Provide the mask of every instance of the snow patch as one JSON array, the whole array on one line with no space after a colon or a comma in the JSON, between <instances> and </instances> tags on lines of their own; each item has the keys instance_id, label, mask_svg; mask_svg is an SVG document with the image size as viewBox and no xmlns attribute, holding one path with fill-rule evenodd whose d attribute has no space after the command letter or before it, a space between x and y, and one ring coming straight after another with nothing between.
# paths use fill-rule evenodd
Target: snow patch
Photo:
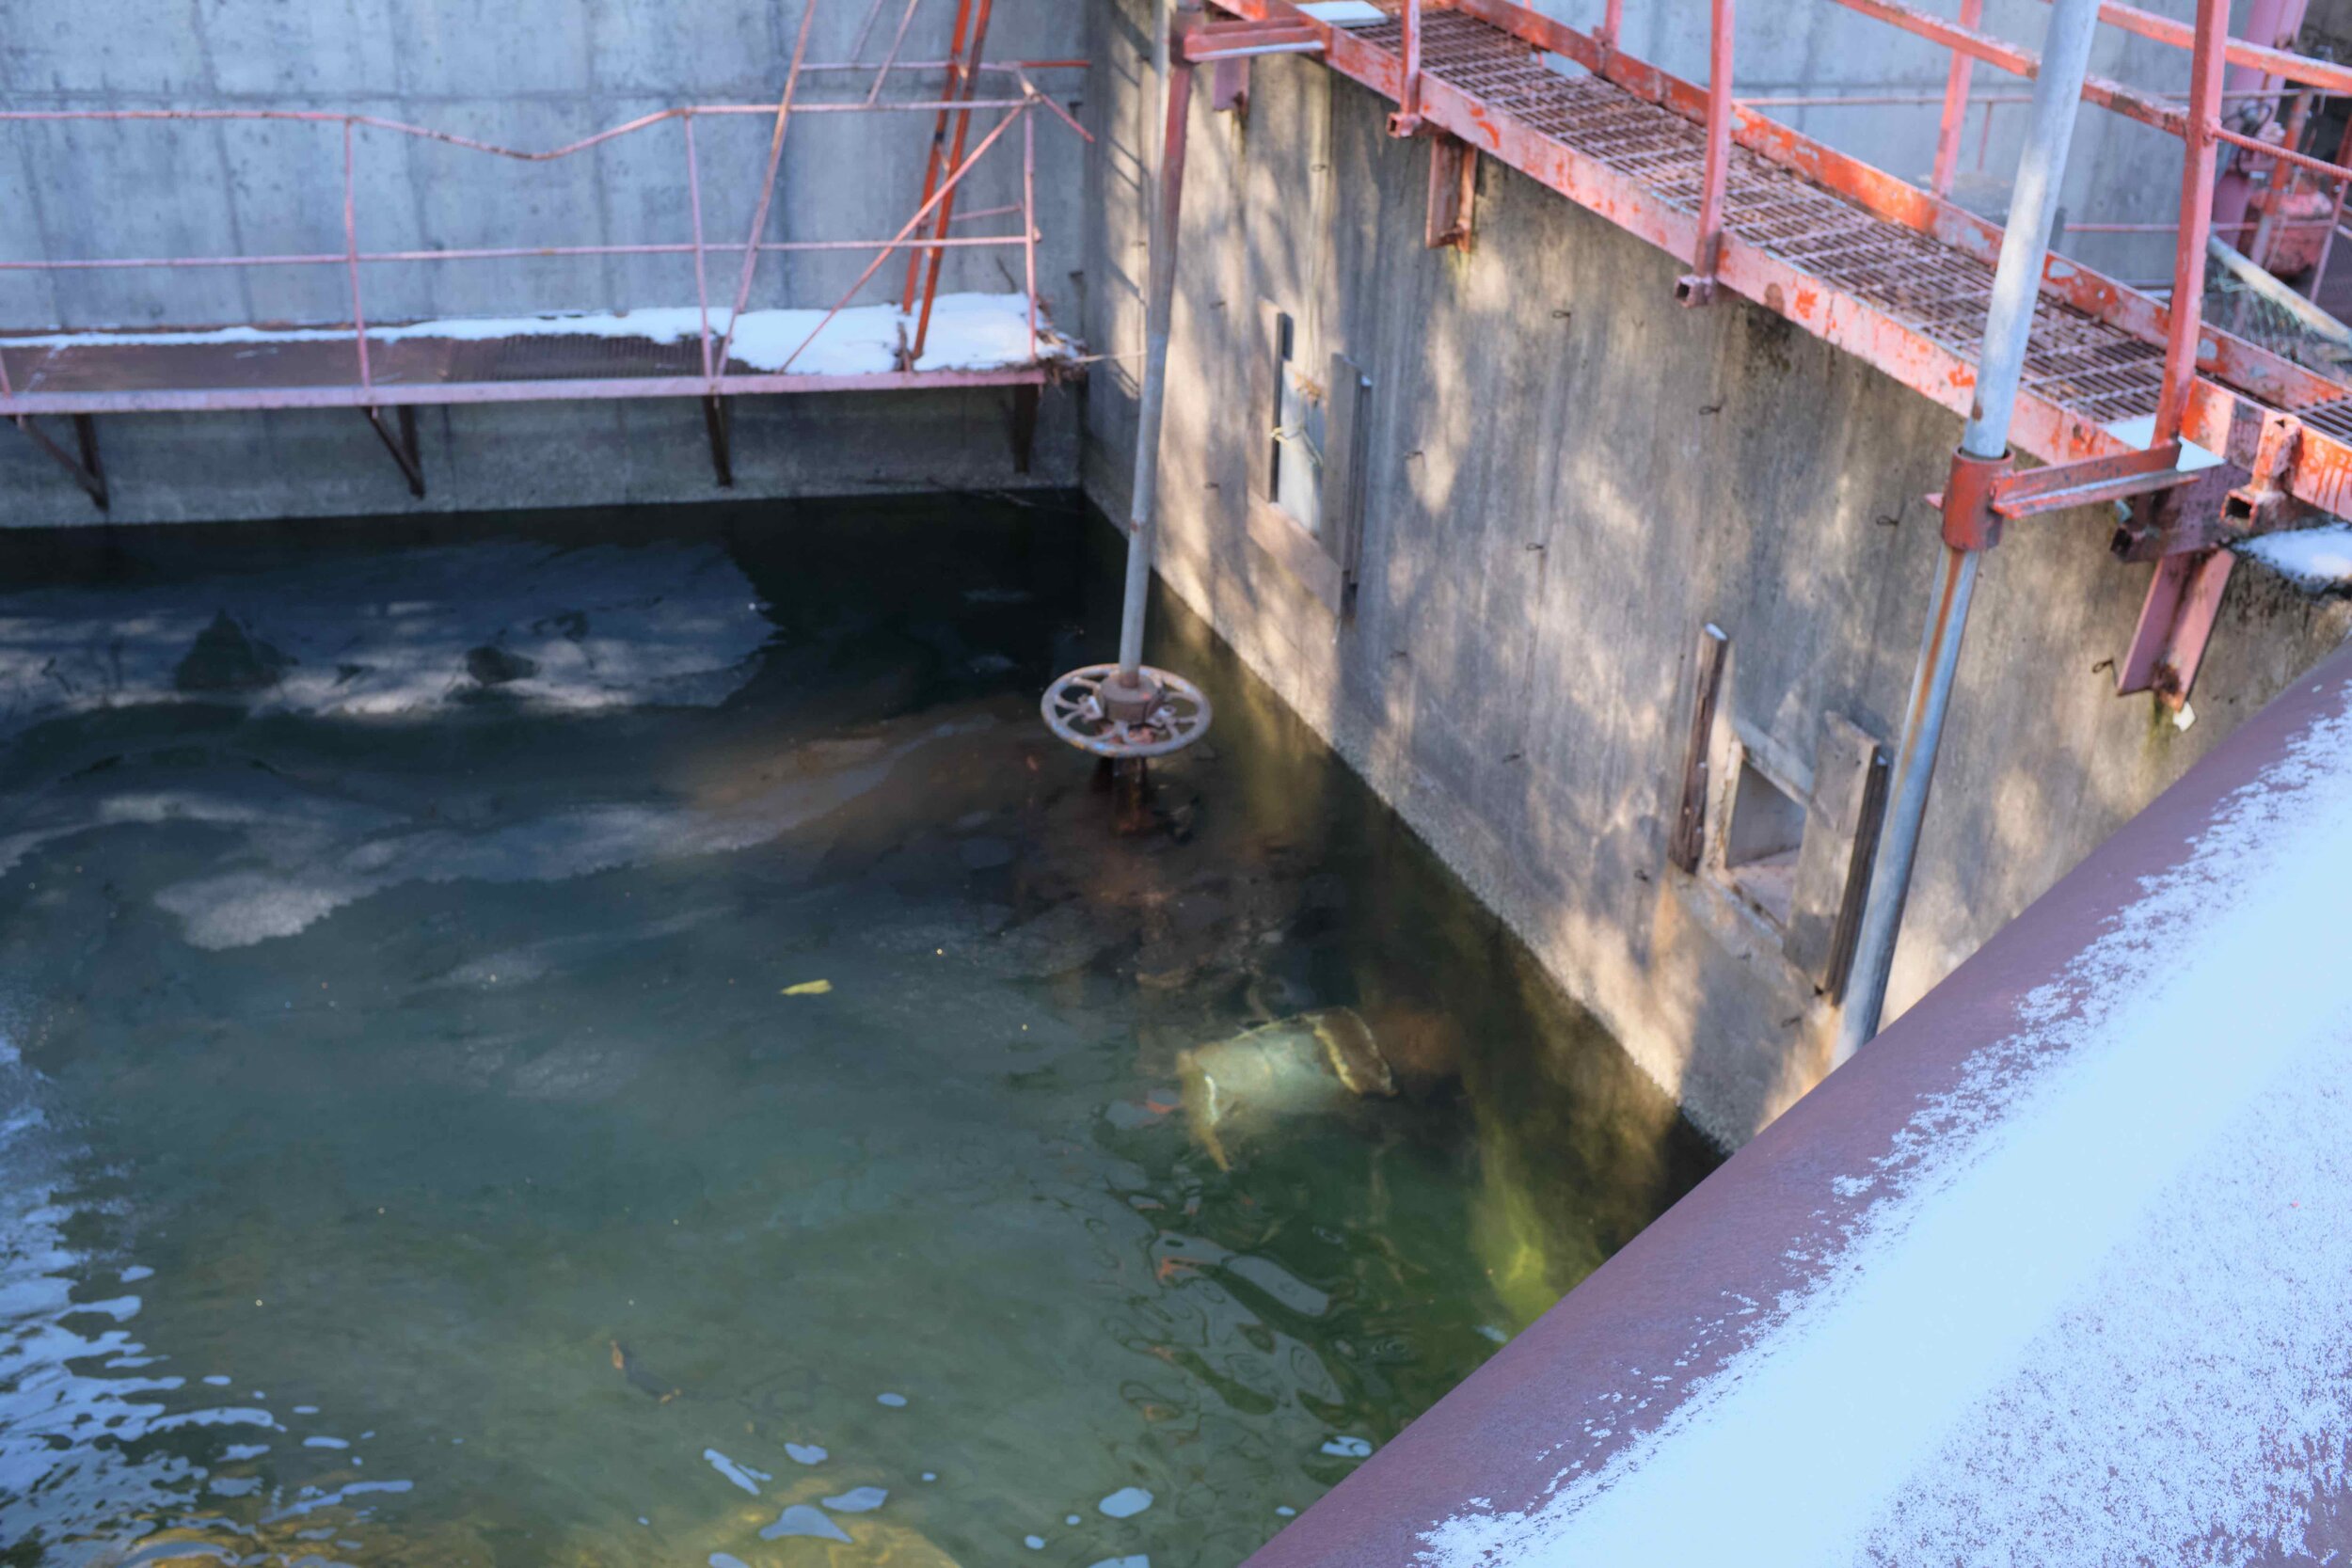
<instances>
[{"instance_id":1,"label":"snow patch","mask_svg":"<svg viewBox=\"0 0 2352 1568\"><path fill-rule=\"evenodd\" d=\"M894 305L845 309L827 321L824 310L777 309L746 311L729 350L732 362L763 373L826 375L877 374L897 371L899 352L915 336L915 318ZM1030 303L1027 294L966 293L938 295L917 372L997 370L1074 359L1077 346L1056 331L1040 309L1037 352L1032 356L1029 341ZM416 340L474 341L536 337L586 337L668 345L701 341L706 317L697 306L643 308L625 311L556 312L520 316L448 318L369 328L371 344ZM134 345L161 346L268 345L350 341L351 330L336 327L265 328L241 325L209 329L156 332L101 330L7 338L8 349ZM723 308L707 312L713 352L725 336L731 312Z\"/></svg>"},{"instance_id":2,"label":"snow patch","mask_svg":"<svg viewBox=\"0 0 2352 1568\"><path fill-rule=\"evenodd\" d=\"M2338 524L2257 537L2235 546L2239 554L2248 555L2297 582L2311 588L2340 588L2352 584L2352 525Z\"/></svg>"}]
</instances>

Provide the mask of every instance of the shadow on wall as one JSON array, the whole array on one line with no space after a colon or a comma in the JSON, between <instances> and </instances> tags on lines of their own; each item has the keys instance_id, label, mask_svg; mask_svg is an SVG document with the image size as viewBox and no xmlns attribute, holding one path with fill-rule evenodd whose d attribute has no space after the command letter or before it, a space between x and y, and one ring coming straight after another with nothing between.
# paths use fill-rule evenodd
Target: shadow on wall
<instances>
[{"instance_id":1,"label":"shadow on wall","mask_svg":"<svg viewBox=\"0 0 2352 1568\"><path fill-rule=\"evenodd\" d=\"M1833 716L1890 745L1916 647L1938 536L1921 495L1938 484L1959 420L1758 308L1739 302L1694 313L1673 303L1675 261L1499 165L1484 167L1474 255L1422 248L1427 148L1389 139L1374 97L1301 60L1257 62L1246 124L1196 102L1166 443L1162 569L1319 734L1326 734L1709 1132L1735 1144L1772 1118L1825 1071L1836 1008L1781 952L1781 931L1719 879L1667 868L1699 627L1720 625L1735 650L1722 708L1743 744L1801 787ZM2241 570L2187 731L2112 695L2111 661L2130 637L2149 569L2110 561L2106 519L2070 515L2020 530L1986 570L1892 993L1898 1009L1915 998L2345 631L2346 612L2293 597ZM1249 536L1253 452L1272 420L1251 403L1260 299L1297 322L1305 366L1343 352L1372 379L1361 560L1350 615L1336 616ZM1098 494L1116 497L1126 452L1098 450L1089 471ZM1126 214L1105 210L1104 253L1127 254ZM1106 445L1125 417L1100 398L1090 429Z\"/></svg>"}]
</instances>

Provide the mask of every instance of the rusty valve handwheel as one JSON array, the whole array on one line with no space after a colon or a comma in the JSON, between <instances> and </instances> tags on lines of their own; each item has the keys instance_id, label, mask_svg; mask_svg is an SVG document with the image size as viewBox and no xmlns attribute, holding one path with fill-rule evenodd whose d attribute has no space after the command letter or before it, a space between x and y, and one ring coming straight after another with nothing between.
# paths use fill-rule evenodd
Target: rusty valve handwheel
<instances>
[{"instance_id":1,"label":"rusty valve handwheel","mask_svg":"<svg viewBox=\"0 0 2352 1568\"><path fill-rule=\"evenodd\" d=\"M1084 751L1108 758L1148 758L1170 754L1195 742L1208 730L1212 717L1211 703L1198 688L1181 676L1146 666L1138 672L1146 691L1138 718L1121 718L1112 709L1130 705L1105 700L1105 689L1118 672L1115 664L1084 667L1058 677L1046 690L1040 708L1048 726L1058 737Z\"/></svg>"}]
</instances>

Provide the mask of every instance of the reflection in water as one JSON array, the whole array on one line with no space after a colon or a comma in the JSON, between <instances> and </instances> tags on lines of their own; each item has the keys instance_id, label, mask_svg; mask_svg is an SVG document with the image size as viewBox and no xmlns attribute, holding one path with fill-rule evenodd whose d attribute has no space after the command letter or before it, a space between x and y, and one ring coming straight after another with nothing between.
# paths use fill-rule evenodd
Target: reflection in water
<instances>
[{"instance_id":1,"label":"reflection in water","mask_svg":"<svg viewBox=\"0 0 2352 1568\"><path fill-rule=\"evenodd\" d=\"M957 500L395 525L11 539L0 618L0 1563L947 1564L1237 1561L1678 1195L1712 1160L1666 1102L1346 772L1191 622L1165 608L1165 661L1204 676L1221 716L1213 743L1162 768L1147 832L1113 835L1113 800L1034 721L1034 690L1110 634L1108 532L1066 511Z\"/></svg>"}]
</instances>

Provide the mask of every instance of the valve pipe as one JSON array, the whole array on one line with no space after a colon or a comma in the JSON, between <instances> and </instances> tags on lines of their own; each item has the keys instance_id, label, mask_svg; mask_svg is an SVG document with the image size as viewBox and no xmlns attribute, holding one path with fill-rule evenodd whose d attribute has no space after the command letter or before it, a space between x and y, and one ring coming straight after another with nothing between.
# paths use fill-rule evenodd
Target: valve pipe
<instances>
[{"instance_id":1,"label":"valve pipe","mask_svg":"<svg viewBox=\"0 0 2352 1568\"><path fill-rule=\"evenodd\" d=\"M1193 69L1179 42L1168 49L1165 135L1158 198L1152 219L1149 248L1150 279L1146 316L1146 352L1138 400L1138 421L1118 666L1120 683L1132 688L1139 678L1152 556L1167 366L1168 358ZM1174 26L1200 11L1200 0L1179 0Z\"/></svg>"},{"instance_id":2,"label":"valve pipe","mask_svg":"<svg viewBox=\"0 0 2352 1568\"><path fill-rule=\"evenodd\" d=\"M2004 458L2098 13L2098 0L2056 0L2037 77L2028 136L2014 183L1988 313L1976 394L1960 450L1976 459ZM1833 1055L1833 1067L1849 1059L1878 1031L1973 594L1981 551L1944 544L1896 761L1897 780L1882 838Z\"/></svg>"}]
</instances>

